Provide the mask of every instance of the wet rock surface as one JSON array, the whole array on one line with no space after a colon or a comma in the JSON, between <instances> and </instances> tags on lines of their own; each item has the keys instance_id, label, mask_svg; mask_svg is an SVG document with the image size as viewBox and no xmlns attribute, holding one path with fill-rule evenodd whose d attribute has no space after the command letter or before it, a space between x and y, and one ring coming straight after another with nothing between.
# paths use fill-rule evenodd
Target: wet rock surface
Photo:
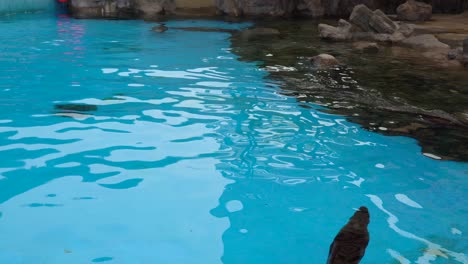
<instances>
[{"instance_id":1,"label":"wet rock surface","mask_svg":"<svg viewBox=\"0 0 468 264\"><path fill-rule=\"evenodd\" d=\"M433 49L450 49L449 45L443 43L438 40L434 35L428 34L424 34L422 35L414 36L406 39L402 41L402 44L408 46L412 48Z\"/></svg>"},{"instance_id":2,"label":"wet rock surface","mask_svg":"<svg viewBox=\"0 0 468 264\"><path fill-rule=\"evenodd\" d=\"M462 62L466 68L467 66L468 68L468 38L466 38L463 42L463 55Z\"/></svg>"},{"instance_id":3,"label":"wet rock surface","mask_svg":"<svg viewBox=\"0 0 468 264\"><path fill-rule=\"evenodd\" d=\"M295 70L270 71L268 78L274 83L279 83L283 94L297 98L299 104L307 102L326 107L319 110L341 115L369 130L387 135L408 136L416 139L422 147L422 152L431 153L448 160L468 161L468 109L466 105L468 98L468 76L462 67L448 70L438 68L440 63L423 57L420 52L404 47L395 48L381 45L379 53L366 53L356 52L352 42L337 42L321 41L318 32L317 21L258 21L257 26L279 29L282 38L272 41L259 39L251 42L242 41L237 34L232 37L233 50L243 61L262 61L264 69L268 71L271 66ZM337 67L315 70L309 62L309 58L324 53L332 55L342 63ZM447 52L441 55L447 61ZM329 25L330 21L320 21Z\"/></svg>"},{"instance_id":4,"label":"wet rock surface","mask_svg":"<svg viewBox=\"0 0 468 264\"><path fill-rule=\"evenodd\" d=\"M369 53L375 53L379 52L380 48L378 44L374 42L357 42L353 44L353 49L354 49L360 52Z\"/></svg>"},{"instance_id":5,"label":"wet rock surface","mask_svg":"<svg viewBox=\"0 0 468 264\"><path fill-rule=\"evenodd\" d=\"M414 0L408 0L407 2L401 5L397 8L397 17L399 20L408 21L425 21L430 19L432 15L432 5L428 4Z\"/></svg>"}]
</instances>

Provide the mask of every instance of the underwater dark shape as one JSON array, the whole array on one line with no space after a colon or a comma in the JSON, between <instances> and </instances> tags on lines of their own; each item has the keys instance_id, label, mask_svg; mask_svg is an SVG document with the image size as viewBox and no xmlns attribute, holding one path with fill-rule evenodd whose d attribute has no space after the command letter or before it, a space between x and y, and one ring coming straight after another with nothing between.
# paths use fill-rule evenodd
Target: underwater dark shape
<instances>
[{"instance_id":1,"label":"underwater dark shape","mask_svg":"<svg viewBox=\"0 0 468 264\"><path fill-rule=\"evenodd\" d=\"M97 107L96 105L80 104L56 104L55 107L56 110L75 112L86 112L97 111Z\"/></svg>"},{"instance_id":2,"label":"underwater dark shape","mask_svg":"<svg viewBox=\"0 0 468 264\"><path fill-rule=\"evenodd\" d=\"M370 216L367 207L361 206L358 211L355 212L348 222L339 232L330 246L330 249L327 264L358 264L363 257L367 246L369 242L369 233L367 227L370 220Z\"/></svg>"}]
</instances>

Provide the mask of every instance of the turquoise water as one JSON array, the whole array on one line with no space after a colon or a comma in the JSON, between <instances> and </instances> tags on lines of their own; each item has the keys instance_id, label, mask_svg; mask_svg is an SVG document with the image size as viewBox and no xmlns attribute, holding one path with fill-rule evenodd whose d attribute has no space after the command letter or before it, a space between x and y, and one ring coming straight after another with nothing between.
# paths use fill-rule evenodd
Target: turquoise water
<instances>
[{"instance_id":1,"label":"turquoise water","mask_svg":"<svg viewBox=\"0 0 468 264\"><path fill-rule=\"evenodd\" d=\"M238 61L230 51L229 34L172 30L160 35L150 31L152 24L139 21L105 21L79 20L38 14L0 18L0 244L0 263L325 263L329 246L337 232L360 205L369 206L371 240L362 263L468 263L468 210L465 199L468 193L467 164L435 160L424 155L414 140L402 137L387 137L366 131L342 117L321 112L316 105L299 106L295 98L282 96L276 83L269 82L267 73L254 64ZM169 22L168 26L198 26L239 29L250 25L190 20Z\"/></svg>"},{"instance_id":2,"label":"turquoise water","mask_svg":"<svg viewBox=\"0 0 468 264\"><path fill-rule=\"evenodd\" d=\"M0 14L8 14L24 12L31 12L47 10L53 10L55 7L55 0L0 0Z\"/></svg>"}]
</instances>

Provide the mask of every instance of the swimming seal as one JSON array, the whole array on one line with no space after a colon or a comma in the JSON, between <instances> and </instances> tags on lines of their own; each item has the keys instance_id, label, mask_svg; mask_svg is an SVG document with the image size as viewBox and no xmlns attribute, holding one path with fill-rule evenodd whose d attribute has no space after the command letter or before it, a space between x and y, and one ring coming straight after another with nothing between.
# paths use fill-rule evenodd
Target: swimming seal
<instances>
[{"instance_id":1,"label":"swimming seal","mask_svg":"<svg viewBox=\"0 0 468 264\"><path fill-rule=\"evenodd\" d=\"M327 264L358 264L363 257L369 241L369 233L367 227L370 221L370 217L368 209L362 205L349 220L347 224L341 229L330 246L329 254Z\"/></svg>"}]
</instances>

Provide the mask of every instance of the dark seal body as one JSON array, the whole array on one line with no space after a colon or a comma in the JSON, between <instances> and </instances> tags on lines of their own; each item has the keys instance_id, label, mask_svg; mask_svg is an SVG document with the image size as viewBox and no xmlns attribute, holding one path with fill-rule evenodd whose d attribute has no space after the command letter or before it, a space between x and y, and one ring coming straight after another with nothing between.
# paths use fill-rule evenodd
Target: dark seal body
<instances>
[{"instance_id":1,"label":"dark seal body","mask_svg":"<svg viewBox=\"0 0 468 264\"><path fill-rule=\"evenodd\" d=\"M367 207L360 207L349 220L347 224L341 229L330 246L329 254L327 264L358 264L363 257L369 241L369 233L367 227L369 223L370 219L369 213Z\"/></svg>"},{"instance_id":2,"label":"dark seal body","mask_svg":"<svg viewBox=\"0 0 468 264\"><path fill-rule=\"evenodd\" d=\"M168 27L164 25L166 24L161 23L160 25L156 26L154 26L151 30L154 32L162 33L168 30Z\"/></svg>"}]
</instances>

